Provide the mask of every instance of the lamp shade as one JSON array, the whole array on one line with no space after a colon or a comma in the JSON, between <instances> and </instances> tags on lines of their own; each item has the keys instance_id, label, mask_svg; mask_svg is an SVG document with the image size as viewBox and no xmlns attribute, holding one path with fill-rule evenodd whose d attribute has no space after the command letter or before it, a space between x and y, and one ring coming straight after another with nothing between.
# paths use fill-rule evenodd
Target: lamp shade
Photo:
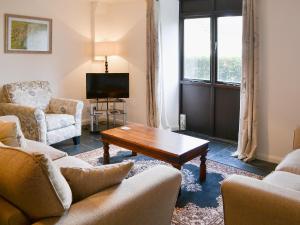
<instances>
[{"instance_id":1,"label":"lamp shade","mask_svg":"<svg viewBox=\"0 0 300 225\"><path fill-rule=\"evenodd\" d=\"M118 55L118 47L117 42L96 42L95 45L95 56L111 56Z\"/></svg>"}]
</instances>

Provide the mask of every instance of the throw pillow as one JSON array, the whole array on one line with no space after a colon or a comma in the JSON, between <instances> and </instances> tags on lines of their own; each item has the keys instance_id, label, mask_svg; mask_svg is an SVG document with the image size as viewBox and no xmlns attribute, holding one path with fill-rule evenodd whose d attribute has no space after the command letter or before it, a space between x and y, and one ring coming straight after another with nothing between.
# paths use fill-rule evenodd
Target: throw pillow
<instances>
[{"instance_id":1,"label":"throw pillow","mask_svg":"<svg viewBox=\"0 0 300 225\"><path fill-rule=\"evenodd\" d=\"M133 162L127 161L129 162L125 162L97 167L89 168L61 168L61 172L66 179L70 186L72 191L74 202L79 201L100 191L114 185L121 183L122 181L127 175L133 166Z\"/></svg>"},{"instance_id":2,"label":"throw pillow","mask_svg":"<svg viewBox=\"0 0 300 225\"><path fill-rule=\"evenodd\" d=\"M7 122L12 122L16 123L17 129L17 135L19 140L20 146L16 146L18 147L25 148L27 145L26 140L21 129L21 127L20 122L18 117L14 116L10 115L12 116L2 116L0 117L0 121ZM15 147L14 145L13 147Z\"/></svg>"},{"instance_id":3,"label":"throw pillow","mask_svg":"<svg viewBox=\"0 0 300 225\"><path fill-rule=\"evenodd\" d=\"M20 142L21 137L18 135L17 131L17 127L16 123L12 122L8 122L0 121L0 141L5 145L13 147L21 147L21 140Z\"/></svg>"},{"instance_id":4,"label":"throw pillow","mask_svg":"<svg viewBox=\"0 0 300 225\"><path fill-rule=\"evenodd\" d=\"M0 162L0 178L1 182L0 189L0 195L24 212L33 221L48 217L60 216L64 214L65 210L69 209L72 202L72 192L67 182L58 169L48 157L42 154L38 153L29 154L19 149L8 147L1 147Z\"/></svg>"}]
</instances>

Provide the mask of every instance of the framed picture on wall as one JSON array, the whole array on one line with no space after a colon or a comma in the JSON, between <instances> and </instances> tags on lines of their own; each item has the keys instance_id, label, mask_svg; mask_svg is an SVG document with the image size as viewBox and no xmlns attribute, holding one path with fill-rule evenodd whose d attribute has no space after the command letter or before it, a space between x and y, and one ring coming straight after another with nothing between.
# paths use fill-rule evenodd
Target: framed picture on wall
<instances>
[{"instance_id":1,"label":"framed picture on wall","mask_svg":"<svg viewBox=\"0 0 300 225\"><path fill-rule=\"evenodd\" d=\"M52 20L50 19L34 17L9 14L5 14L5 53L35 53L48 54L52 53Z\"/></svg>"}]
</instances>

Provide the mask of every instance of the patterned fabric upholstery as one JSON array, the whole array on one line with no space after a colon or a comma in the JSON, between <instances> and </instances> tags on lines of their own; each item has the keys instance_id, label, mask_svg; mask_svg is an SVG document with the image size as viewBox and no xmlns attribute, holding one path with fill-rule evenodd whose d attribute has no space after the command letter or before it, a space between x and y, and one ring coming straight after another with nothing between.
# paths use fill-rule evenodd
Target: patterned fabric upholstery
<instances>
[{"instance_id":1,"label":"patterned fabric upholstery","mask_svg":"<svg viewBox=\"0 0 300 225\"><path fill-rule=\"evenodd\" d=\"M46 114L47 131L51 131L67 127L75 124L75 120L73 115L61 114Z\"/></svg>"},{"instance_id":2,"label":"patterned fabric upholstery","mask_svg":"<svg viewBox=\"0 0 300 225\"><path fill-rule=\"evenodd\" d=\"M28 139L38 141L50 145L71 138L76 137L81 135L81 119L83 107L83 103L80 101L65 99L52 98L49 82L45 81L34 81L30 82L20 82L11 84L7 84L3 86L4 103L0 103L0 116L11 115L16 115L20 120L24 136ZM60 114L58 115L52 115L54 114Z\"/></svg>"},{"instance_id":3,"label":"patterned fabric upholstery","mask_svg":"<svg viewBox=\"0 0 300 225\"><path fill-rule=\"evenodd\" d=\"M39 108L43 110L48 110L48 106L52 95L49 82L45 81L32 81L30 82L20 82L9 84L4 85L3 88L3 93L7 103L11 103L18 104L35 108Z\"/></svg>"},{"instance_id":4,"label":"patterned fabric upholstery","mask_svg":"<svg viewBox=\"0 0 300 225\"><path fill-rule=\"evenodd\" d=\"M45 119L45 113L40 109L9 103L0 103L0 114L1 116L10 115L14 115L18 117L21 123L21 126L24 136L28 139L39 141L45 143L46 143L47 138L47 131Z\"/></svg>"}]
</instances>

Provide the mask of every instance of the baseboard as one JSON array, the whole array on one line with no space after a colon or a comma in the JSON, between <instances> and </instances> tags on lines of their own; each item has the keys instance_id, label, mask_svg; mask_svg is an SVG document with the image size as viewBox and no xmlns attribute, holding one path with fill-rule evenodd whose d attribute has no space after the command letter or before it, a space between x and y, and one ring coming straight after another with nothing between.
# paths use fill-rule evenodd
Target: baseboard
<instances>
[{"instance_id":1,"label":"baseboard","mask_svg":"<svg viewBox=\"0 0 300 225\"><path fill-rule=\"evenodd\" d=\"M280 157L272 155L261 154L257 154L256 157L257 159L273 163L280 163L278 162L282 161L282 157Z\"/></svg>"}]
</instances>

